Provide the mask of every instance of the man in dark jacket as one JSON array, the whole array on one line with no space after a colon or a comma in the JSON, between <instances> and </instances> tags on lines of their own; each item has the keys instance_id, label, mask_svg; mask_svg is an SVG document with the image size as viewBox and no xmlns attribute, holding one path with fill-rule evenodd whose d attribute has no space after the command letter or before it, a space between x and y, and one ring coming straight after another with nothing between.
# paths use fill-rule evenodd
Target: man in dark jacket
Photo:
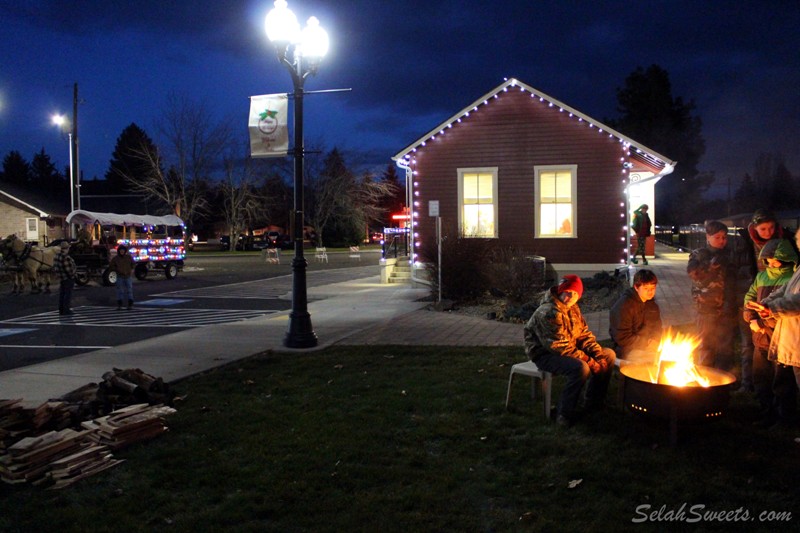
<instances>
[{"instance_id":1,"label":"man in dark jacket","mask_svg":"<svg viewBox=\"0 0 800 533\"><path fill-rule=\"evenodd\" d=\"M544 293L540 304L524 328L525 352L540 370L568 377L559 401L557 423L566 426L571 425L577 417L576 410L582 389L587 380L589 381L585 397L587 411L602 408L615 361L614 351L599 345L594 335L590 332L577 304L583 292L583 284L578 276L570 274L563 277L558 286L553 287Z\"/></svg>"},{"instance_id":2,"label":"man in dark jacket","mask_svg":"<svg viewBox=\"0 0 800 533\"><path fill-rule=\"evenodd\" d=\"M59 301L59 315L68 315L72 314L71 305L71 296L75 284L76 270L76 264L71 256L69 256L70 244L68 241L62 241L60 245L60 253L54 257L52 270L60 278Z\"/></svg>"},{"instance_id":3,"label":"man in dark jacket","mask_svg":"<svg viewBox=\"0 0 800 533\"><path fill-rule=\"evenodd\" d=\"M648 213L649 208L647 204L643 204L634 212L631 226L636 235L637 241L637 248L632 259L633 264L638 264L637 256L642 255L643 265L648 265L645 249L646 241L651 234L652 223Z\"/></svg>"},{"instance_id":4,"label":"man in dark jacket","mask_svg":"<svg viewBox=\"0 0 800 533\"><path fill-rule=\"evenodd\" d=\"M662 323L659 306L654 299L658 281L654 271L643 269L634 274L633 287L627 288L610 310L610 336L614 343L614 350L621 362L655 364L658 355L657 350L660 343L662 331Z\"/></svg>"}]
</instances>

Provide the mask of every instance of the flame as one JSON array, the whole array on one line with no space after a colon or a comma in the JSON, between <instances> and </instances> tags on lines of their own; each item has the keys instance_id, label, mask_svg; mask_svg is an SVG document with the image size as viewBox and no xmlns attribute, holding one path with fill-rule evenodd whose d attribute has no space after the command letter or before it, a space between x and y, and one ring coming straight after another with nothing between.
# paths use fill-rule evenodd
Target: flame
<instances>
[{"instance_id":1,"label":"flame","mask_svg":"<svg viewBox=\"0 0 800 533\"><path fill-rule=\"evenodd\" d=\"M657 367L653 368L655 375L651 371L651 382L660 383L676 386L698 386L706 387L710 386L710 381L699 373L694 361L693 355L695 350L700 344L700 339L690 335L674 332L670 329L665 332L659 347L660 356Z\"/></svg>"}]
</instances>

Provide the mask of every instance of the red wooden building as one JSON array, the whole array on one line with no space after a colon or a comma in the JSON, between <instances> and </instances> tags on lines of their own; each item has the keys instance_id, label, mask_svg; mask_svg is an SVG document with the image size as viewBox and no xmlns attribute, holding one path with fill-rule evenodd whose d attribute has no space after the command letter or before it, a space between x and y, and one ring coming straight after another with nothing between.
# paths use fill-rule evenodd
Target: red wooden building
<instances>
[{"instance_id":1,"label":"red wooden building","mask_svg":"<svg viewBox=\"0 0 800 533\"><path fill-rule=\"evenodd\" d=\"M435 240L436 217L430 215L431 202L437 202L443 228L455 228L466 237L496 239L499 244L517 247L531 254L543 256L556 271L594 272L614 269L627 262L629 245L628 223L633 210L643 203L650 205L649 213L655 225L654 185L662 177L672 172L675 162L553 98L515 79L509 79L444 122L394 156L397 165L406 170L409 197L413 210L413 239L417 252L424 240ZM436 259L418 256L415 260L424 262Z\"/></svg>"}]
</instances>

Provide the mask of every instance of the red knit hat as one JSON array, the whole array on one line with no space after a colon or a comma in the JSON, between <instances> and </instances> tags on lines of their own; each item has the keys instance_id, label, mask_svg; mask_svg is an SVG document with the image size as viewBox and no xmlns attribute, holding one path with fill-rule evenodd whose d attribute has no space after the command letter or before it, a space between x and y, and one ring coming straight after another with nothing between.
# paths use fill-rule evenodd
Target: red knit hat
<instances>
[{"instance_id":1,"label":"red knit hat","mask_svg":"<svg viewBox=\"0 0 800 533\"><path fill-rule=\"evenodd\" d=\"M581 278L576 275L572 274L567 274L561 279L560 283L557 288L557 293L560 294L566 291L573 291L577 293L580 298L583 293L583 284Z\"/></svg>"}]
</instances>

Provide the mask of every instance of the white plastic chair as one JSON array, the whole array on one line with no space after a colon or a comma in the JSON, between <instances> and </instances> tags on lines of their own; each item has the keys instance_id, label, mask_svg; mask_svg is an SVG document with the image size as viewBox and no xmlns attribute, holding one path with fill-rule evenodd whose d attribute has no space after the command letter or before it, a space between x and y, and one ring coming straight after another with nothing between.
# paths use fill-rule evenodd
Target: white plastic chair
<instances>
[{"instance_id":1,"label":"white plastic chair","mask_svg":"<svg viewBox=\"0 0 800 533\"><path fill-rule=\"evenodd\" d=\"M542 392L544 400L544 408L545 418L549 421L551 408L552 384L552 373L540 370L531 360L526 362L519 363L512 366L509 378L506 400L506 409L508 407L513 380L516 374L531 377L531 397L535 402L536 394L536 380L541 381Z\"/></svg>"}]
</instances>

